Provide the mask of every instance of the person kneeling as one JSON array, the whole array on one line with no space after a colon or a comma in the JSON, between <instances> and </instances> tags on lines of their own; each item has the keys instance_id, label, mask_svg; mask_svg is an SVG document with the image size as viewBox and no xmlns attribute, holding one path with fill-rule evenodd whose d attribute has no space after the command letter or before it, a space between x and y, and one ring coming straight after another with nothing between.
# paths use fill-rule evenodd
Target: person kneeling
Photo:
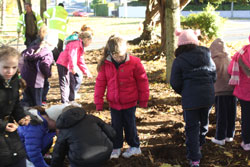
<instances>
[{"instance_id":1,"label":"person kneeling","mask_svg":"<svg viewBox=\"0 0 250 167\"><path fill-rule=\"evenodd\" d=\"M59 130L56 143L54 147L51 164L51 167L62 167L66 155L68 156L69 162L71 167L94 167L94 166L98 167L110 158L111 153L113 149L113 145L112 141L116 134L114 129L99 118L92 115L87 115L83 108L73 106L69 106L64 108L62 113L57 120L56 126Z\"/></svg>"}]
</instances>

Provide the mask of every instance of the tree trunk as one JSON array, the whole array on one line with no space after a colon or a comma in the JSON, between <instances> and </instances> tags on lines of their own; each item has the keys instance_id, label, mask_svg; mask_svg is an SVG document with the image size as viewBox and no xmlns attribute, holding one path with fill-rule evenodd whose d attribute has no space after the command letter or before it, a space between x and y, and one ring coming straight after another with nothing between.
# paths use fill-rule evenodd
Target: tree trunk
<instances>
[{"instance_id":1,"label":"tree trunk","mask_svg":"<svg viewBox=\"0 0 250 167\"><path fill-rule=\"evenodd\" d=\"M166 5L165 14L166 14L165 19L166 34L166 46L167 50L165 51L166 59L166 82L168 83L170 82L170 78L173 60L174 60L174 53L177 46L177 38L175 35L175 30L180 27L180 1L172 0L168 0L166 1Z\"/></svg>"},{"instance_id":2,"label":"tree trunk","mask_svg":"<svg viewBox=\"0 0 250 167\"><path fill-rule=\"evenodd\" d=\"M43 13L43 12L47 10L47 0L40 0L40 15L43 19L44 18Z\"/></svg>"},{"instance_id":3,"label":"tree trunk","mask_svg":"<svg viewBox=\"0 0 250 167\"><path fill-rule=\"evenodd\" d=\"M134 44L139 44L141 40L151 40L152 38L152 31L155 26L157 21L158 21L159 13L159 7L156 0L149 0L147 4L146 15L145 21L143 23L143 31L141 35L137 38L131 41L129 41L129 43Z\"/></svg>"},{"instance_id":4,"label":"tree trunk","mask_svg":"<svg viewBox=\"0 0 250 167\"><path fill-rule=\"evenodd\" d=\"M17 0L17 2L19 14L20 15L23 13L21 0Z\"/></svg>"},{"instance_id":5,"label":"tree trunk","mask_svg":"<svg viewBox=\"0 0 250 167\"><path fill-rule=\"evenodd\" d=\"M1 29L4 29L5 27L5 22L6 24L5 19L6 15L5 17L6 11L6 0L2 0L1 9Z\"/></svg>"}]
</instances>

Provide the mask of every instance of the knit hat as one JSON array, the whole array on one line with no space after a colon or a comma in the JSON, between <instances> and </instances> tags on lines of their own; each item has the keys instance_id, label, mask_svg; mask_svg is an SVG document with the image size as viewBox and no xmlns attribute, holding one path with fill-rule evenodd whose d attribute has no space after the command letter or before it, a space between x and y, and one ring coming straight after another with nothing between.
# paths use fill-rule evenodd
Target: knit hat
<instances>
[{"instance_id":1,"label":"knit hat","mask_svg":"<svg viewBox=\"0 0 250 167\"><path fill-rule=\"evenodd\" d=\"M70 106L81 107L81 105L76 102L72 101L73 102L60 104L54 105L53 105L47 109L45 111L50 119L55 120L53 121L57 121L58 118L63 111L65 107Z\"/></svg>"},{"instance_id":2,"label":"knit hat","mask_svg":"<svg viewBox=\"0 0 250 167\"><path fill-rule=\"evenodd\" d=\"M198 37L200 34L200 30L191 30L193 29L179 30L178 29L175 31L175 35L179 37L178 40L178 46L182 45L191 44L199 45L199 42Z\"/></svg>"},{"instance_id":3,"label":"knit hat","mask_svg":"<svg viewBox=\"0 0 250 167\"><path fill-rule=\"evenodd\" d=\"M61 104L53 105L47 109L45 111L50 119L54 120L55 121L56 121L61 113L62 113L63 109L69 105L68 103L63 103L65 104Z\"/></svg>"}]
</instances>

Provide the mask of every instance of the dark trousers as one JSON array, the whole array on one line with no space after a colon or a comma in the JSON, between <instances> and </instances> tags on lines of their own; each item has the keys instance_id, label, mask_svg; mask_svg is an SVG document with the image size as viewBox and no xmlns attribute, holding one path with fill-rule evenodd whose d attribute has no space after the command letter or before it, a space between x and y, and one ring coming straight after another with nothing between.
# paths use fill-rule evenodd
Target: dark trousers
<instances>
[{"instance_id":1,"label":"dark trousers","mask_svg":"<svg viewBox=\"0 0 250 167\"><path fill-rule=\"evenodd\" d=\"M26 158L22 159L16 163L11 165L5 166L2 167L26 167L26 159L24 159Z\"/></svg>"},{"instance_id":2,"label":"dark trousers","mask_svg":"<svg viewBox=\"0 0 250 167\"><path fill-rule=\"evenodd\" d=\"M56 62L59 56L63 49L63 40L59 39L58 40L57 48L56 46L52 51L55 62Z\"/></svg>"},{"instance_id":3,"label":"dark trousers","mask_svg":"<svg viewBox=\"0 0 250 167\"><path fill-rule=\"evenodd\" d=\"M43 88L36 88L30 87L26 87L23 94L23 98L22 102L21 102L23 106L41 106L42 104L42 100Z\"/></svg>"},{"instance_id":4,"label":"dark trousers","mask_svg":"<svg viewBox=\"0 0 250 167\"><path fill-rule=\"evenodd\" d=\"M25 36L26 39L24 44L26 45L26 48L28 48L32 42L36 40L37 39L37 35L32 36L26 35Z\"/></svg>"},{"instance_id":5,"label":"dark trousers","mask_svg":"<svg viewBox=\"0 0 250 167\"><path fill-rule=\"evenodd\" d=\"M49 83L48 78L45 78L44 83L44 85L42 97L42 102L46 102L47 100L47 95L50 88L50 84Z\"/></svg>"},{"instance_id":6,"label":"dark trousers","mask_svg":"<svg viewBox=\"0 0 250 167\"><path fill-rule=\"evenodd\" d=\"M216 120L216 133L215 138L219 140L222 140L226 138L227 137L234 137L235 129L236 111L237 104L236 97L231 95L227 95L229 96L216 96L215 98L215 102Z\"/></svg>"},{"instance_id":7,"label":"dark trousers","mask_svg":"<svg viewBox=\"0 0 250 167\"><path fill-rule=\"evenodd\" d=\"M59 78L59 82L61 95L61 101L62 103L66 103L70 101L74 101L75 97L75 78L73 74L65 67L59 64L57 64Z\"/></svg>"},{"instance_id":8,"label":"dark trousers","mask_svg":"<svg viewBox=\"0 0 250 167\"><path fill-rule=\"evenodd\" d=\"M244 142L244 144L250 144L250 101L238 100L240 101L241 109L241 135Z\"/></svg>"},{"instance_id":9,"label":"dark trousers","mask_svg":"<svg viewBox=\"0 0 250 167\"><path fill-rule=\"evenodd\" d=\"M202 156L200 150L200 146L202 146L205 142L205 137L208 131L209 119L209 115L211 108L212 107L207 107L203 108L190 110L184 110L183 116L184 114L184 120L186 124L185 126L186 140L187 153L187 157L189 160L196 161L200 160Z\"/></svg>"},{"instance_id":10,"label":"dark trousers","mask_svg":"<svg viewBox=\"0 0 250 167\"><path fill-rule=\"evenodd\" d=\"M116 135L115 139L113 143L113 148L115 149L124 147L123 146L123 128L125 132L125 139L129 146L134 147L139 147L140 144L139 139L137 132L136 123L136 119L135 115L136 107L132 107L132 108L120 110L112 109L111 107L111 120L112 126L115 130L116 131Z\"/></svg>"}]
</instances>

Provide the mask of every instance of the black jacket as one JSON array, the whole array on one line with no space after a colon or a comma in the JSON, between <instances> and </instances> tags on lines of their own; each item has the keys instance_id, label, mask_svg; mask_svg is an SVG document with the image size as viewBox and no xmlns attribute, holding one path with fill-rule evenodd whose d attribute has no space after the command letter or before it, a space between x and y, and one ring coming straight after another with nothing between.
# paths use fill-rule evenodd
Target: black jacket
<instances>
[{"instance_id":1,"label":"black jacket","mask_svg":"<svg viewBox=\"0 0 250 167\"><path fill-rule=\"evenodd\" d=\"M200 46L197 47L188 52L184 52L179 55L174 61L172 66L172 70L171 74L170 83L173 89L178 93L182 95L182 106L184 110L192 109L196 109L204 107L210 107L214 102L214 83L216 80L216 68L214 63L211 57L211 54L208 48Z\"/></svg>"},{"instance_id":2,"label":"black jacket","mask_svg":"<svg viewBox=\"0 0 250 167\"><path fill-rule=\"evenodd\" d=\"M109 159L113 148L113 145L111 139L113 139L115 135L115 131L113 128L97 117L91 115L87 115L82 108L73 108L75 109L68 110L60 115L56 123L57 128L59 129L59 133L57 139L54 149L52 158L51 167L62 167L65 155L67 155L69 160L70 164L74 164L74 166L81 167L98 166Z\"/></svg>"},{"instance_id":3,"label":"black jacket","mask_svg":"<svg viewBox=\"0 0 250 167\"><path fill-rule=\"evenodd\" d=\"M24 147L17 132L17 131L10 133L11 132L6 132L5 130L7 123L13 123L14 119L17 123L21 118L25 117L24 111L19 102L19 80L17 74L11 79L10 83L5 83L4 79L0 76L0 166L6 165L9 164L13 164L26 156Z\"/></svg>"}]
</instances>

